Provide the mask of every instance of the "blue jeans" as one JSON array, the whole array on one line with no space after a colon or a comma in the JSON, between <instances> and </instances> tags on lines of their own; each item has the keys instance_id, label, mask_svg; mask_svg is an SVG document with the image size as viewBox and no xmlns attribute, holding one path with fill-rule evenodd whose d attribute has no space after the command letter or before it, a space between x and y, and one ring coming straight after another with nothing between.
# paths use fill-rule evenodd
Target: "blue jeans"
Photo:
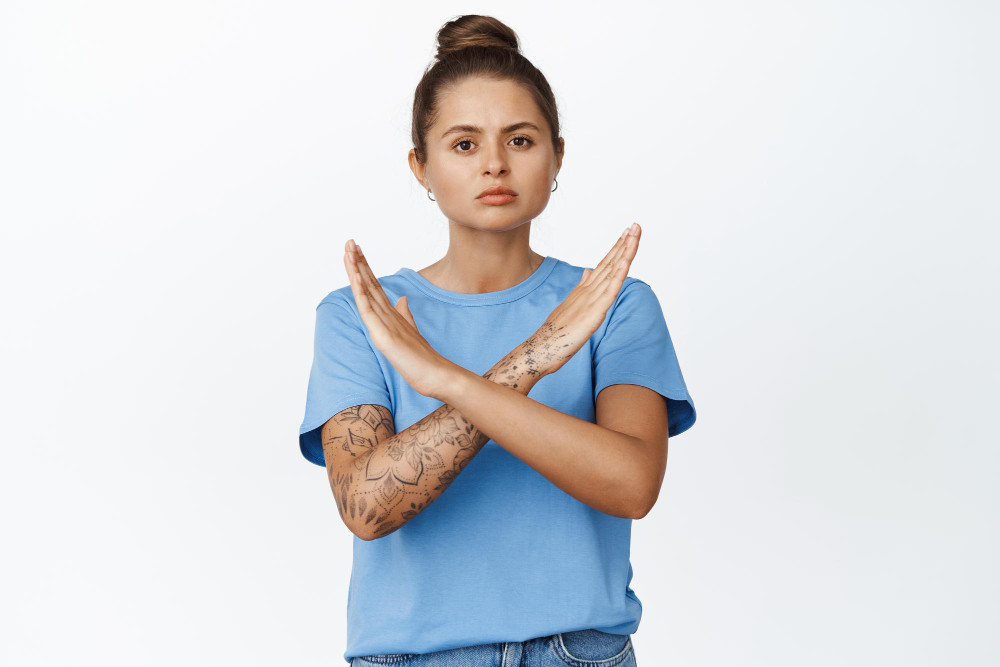
<instances>
[{"instance_id":1,"label":"blue jeans","mask_svg":"<svg viewBox=\"0 0 1000 667\"><path fill-rule=\"evenodd\" d=\"M531 639L523 642L504 642L483 644L420 654L407 653L371 655L352 657L350 667L369 667L373 665L394 665L398 667L567 667L636 667L636 658L630 635L612 634L592 629L586 629Z\"/></svg>"}]
</instances>

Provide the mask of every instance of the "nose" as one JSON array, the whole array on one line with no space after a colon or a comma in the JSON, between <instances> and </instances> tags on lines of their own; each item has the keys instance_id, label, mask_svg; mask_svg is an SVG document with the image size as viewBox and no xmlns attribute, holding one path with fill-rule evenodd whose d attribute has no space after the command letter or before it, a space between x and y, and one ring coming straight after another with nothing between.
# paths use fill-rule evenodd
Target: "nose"
<instances>
[{"instance_id":1,"label":"nose","mask_svg":"<svg viewBox=\"0 0 1000 667\"><path fill-rule=\"evenodd\" d=\"M509 166L507 162L507 156L503 147L493 143L488 143L479 154L483 156L483 175L498 176L509 172Z\"/></svg>"}]
</instances>

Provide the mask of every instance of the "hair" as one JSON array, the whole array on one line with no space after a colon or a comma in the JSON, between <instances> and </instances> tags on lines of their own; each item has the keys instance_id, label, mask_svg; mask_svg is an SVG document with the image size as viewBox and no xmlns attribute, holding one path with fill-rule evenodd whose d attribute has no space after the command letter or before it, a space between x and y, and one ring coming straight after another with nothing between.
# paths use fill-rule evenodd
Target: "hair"
<instances>
[{"instance_id":1,"label":"hair","mask_svg":"<svg viewBox=\"0 0 1000 667\"><path fill-rule=\"evenodd\" d=\"M557 106L551 89L543 74L521 53L516 32L494 17L477 15L462 15L444 24L437 33L438 48L435 61L426 68L414 94L411 135L417 161L422 164L426 162L426 135L436 119L438 104L443 91L469 77L483 76L499 80L509 80L521 86L531 94L551 130L551 139L557 155L561 152Z\"/></svg>"}]
</instances>

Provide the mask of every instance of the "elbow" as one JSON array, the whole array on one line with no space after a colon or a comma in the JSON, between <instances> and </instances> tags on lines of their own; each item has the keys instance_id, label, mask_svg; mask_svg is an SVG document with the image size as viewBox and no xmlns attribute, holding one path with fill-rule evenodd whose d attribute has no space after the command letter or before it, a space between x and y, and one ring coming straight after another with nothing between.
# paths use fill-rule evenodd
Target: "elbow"
<instances>
[{"instance_id":1,"label":"elbow","mask_svg":"<svg viewBox=\"0 0 1000 667\"><path fill-rule=\"evenodd\" d=\"M658 489L653 492L640 495L631 505L631 510L628 514L628 518L635 520L644 518L651 510L658 498Z\"/></svg>"},{"instance_id":2,"label":"elbow","mask_svg":"<svg viewBox=\"0 0 1000 667\"><path fill-rule=\"evenodd\" d=\"M630 486L631 498L629 518L634 519L644 518L651 510L656 503L663 483L666 462L664 458L662 463L658 465L643 466L641 470L634 477L641 482ZM660 474L653 474L653 470L658 470Z\"/></svg>"},{"instance_id":3,"label":"elbow","mask_svg":"<svg viewBox=\"0 0 1000 667\"><path fill-rule=\"evenodd\" d=\"M335 500L342 523L354 536L366 541L376 538L370 526L363 524L360 517L355 518L348 516L347 511L339 499L335 497Z\"/></svg>"},{"instance_id":4,"label":"elbow","mask_svg":"<svg viewBox=\"0 0 1000 667\"><path fill-rule=\"evenodd\" d=\"M365 541L370 541L376 538L371 531L367 530L354 526L348 526L354 536Z\"/></svg>"},{"instance_id":5,"label":"elbow","mask_svg":"<svg viewBox=\"0 0 1000 667\"><path fill-rule=\"evenodd\" d=\"M355 536L364 541L371 541L388 534L383 531L378 531L369 524L361 525L358 522L354 524L348 524L348 527Z\"/></svg>"},{"instance_id":6,"label":"elbow","mask_svg":"<svg viewBox=\"0 0 1000 667\"><path fill-rule=\"evenodd\" d=\"M643 504L635 507L633 509L628 515L627 519L628 518L635 520L641 519L645 517L653 506L650 504Z\"/></svg>"},{"instance_id":7,"label":"elbow","mask_svg":"<svg viewBox=\"0 0 1000 667\"><path fill-rule=\"evenodd\" d=\"M368 525L366 526L349 526L353 534L360 539L367 541L372 541L386 536L395 532L399 527L388 527L384 522L381 527Z\"/></svg>"},{"instance_id":8,"label":"elbow","mask_svg":"<svg viewBox=\"0 0 1000 667\"><path fill-rule=\"evenodd\" d=\"M343 524L354 536L366 541L372 540L376 538L375 532L370 525L363 524L360 517L353 520L347 516L338 503L338 507Z\"/></svg>"},{"instance_id":9,"label":"elbow","mask_svg":"<svg viewBox=\"0 0 1000 667\"><path fill-rule=\"evenodd\" d=\"M383 538L395 532L396 529L375 533L368 531L361 531L355 534L356 536L365 541L371 541Z\"/></svg>"}]
</instances>

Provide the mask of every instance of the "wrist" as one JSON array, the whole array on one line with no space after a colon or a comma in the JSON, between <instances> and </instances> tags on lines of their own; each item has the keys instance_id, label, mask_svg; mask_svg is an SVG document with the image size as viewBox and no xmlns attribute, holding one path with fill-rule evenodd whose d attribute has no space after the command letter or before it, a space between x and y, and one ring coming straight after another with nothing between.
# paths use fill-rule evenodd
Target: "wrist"
<instances>
[{"instance_id":1,"label":"wrist","mask_svg":"<svg viewBox=\"0 0 1000 667\"><path fill-rule=\"evenodd\" d=\"M470 379L477 379L476 374L453 362L449 361L441 370L437 384L439 388L432 396L444 403L452 404L454 396L460 396L466 391L466 387Z\"/></svg>"},{"instance_id":2,"label":"wrist","mask_svg":"<svg viewBox=\"0 0 1000 667\"><path fill-rule=\"evenodd\" d=\"M526 345L522 343L480 376L449 360L442 366L436 386L440 387L431 395L444 403L454 404L453 397L466 395L469 383L485 379L527 395L535 384L548 373L538 371L536 362L532 360Z\"/></svg>"},{"instance_id":3,"label":"wrist","mask_svg":"<svg viewBox=\"0 0 1000 667\"><path fill-rule=\"evenodd\" d=\"M494 365L490 370L483 374L483 377L495 383L508 387L525 395L529 393L531 389L545 374L537 369L537 364L531 357L526 344L522 343Z\"/></svg>"}]
</instances>

